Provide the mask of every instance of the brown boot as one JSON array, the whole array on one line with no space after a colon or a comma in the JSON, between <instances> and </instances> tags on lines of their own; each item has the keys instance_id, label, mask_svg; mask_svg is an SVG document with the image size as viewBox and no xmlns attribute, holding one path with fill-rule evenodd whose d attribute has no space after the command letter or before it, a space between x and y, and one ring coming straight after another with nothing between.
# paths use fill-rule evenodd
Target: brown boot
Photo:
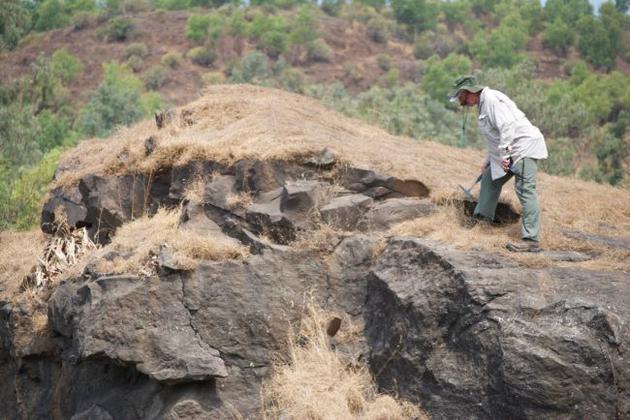
<instances>
[{"instance_id":1,"label":"brown boot","mask_svg":"<svg viewBox=\"0 0 630 420\"><path fill-rule=\"evenodd\" d=\"M520 240L522 241L509 243L506 246L507 249L512 252L540 252L541 250L540 246L538 241L528 240Z\"/></svg>"}]
</instances>

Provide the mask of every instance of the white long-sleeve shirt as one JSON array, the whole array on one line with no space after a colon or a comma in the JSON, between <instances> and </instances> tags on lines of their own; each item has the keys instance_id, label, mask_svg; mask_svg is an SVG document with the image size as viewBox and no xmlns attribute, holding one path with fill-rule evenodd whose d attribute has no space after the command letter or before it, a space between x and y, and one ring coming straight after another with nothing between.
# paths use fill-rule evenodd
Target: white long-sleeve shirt
<instances>
[{"instance_id":1,"label":"white long-sleeve shirt","mask_svg":"<svg viewBox=\"0 0 630 420\"><path fill-rule=\"evenodd\" d=\"M480 97L478 122L481 133L487 138L487 152L486 161L490 164L492 179L497 179L507 175L501 165L501 161L510 157L514 163L526 157L537 159L546 159L548 155L544 137L538 128L529 121L521 110L502 92L485 87L482 91Z\"/></svg>"}]
</instances>

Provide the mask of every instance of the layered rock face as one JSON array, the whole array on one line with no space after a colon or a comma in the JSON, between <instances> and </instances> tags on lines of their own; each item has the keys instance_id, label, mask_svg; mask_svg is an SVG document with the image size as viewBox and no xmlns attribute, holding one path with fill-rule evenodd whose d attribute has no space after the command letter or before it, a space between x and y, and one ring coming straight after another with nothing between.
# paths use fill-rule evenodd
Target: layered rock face
<instances>
[{"instance_id":1,"label":"layered rock face","mask_svg":"<svg viewBox=\"0 0 630 420\"><path fill-rule=\"evenodd\" d=\"M348 318L364 330L363 342L342 350L357 361L367 359L381 390L402 396L424 407L434 418L622 418L630 416L630 368L626 353L630 335L630 290L627 275L564 269L531 270L488 253L460 251L419 238L387 237L383 248L382 234L393 224L436 212L429 190L423 183L336 164L334 154L327 150L298 162L244 160L231 165L208 161L191 162L150 176L87 176L73 187L55 190L42 215L42 229L52 229L61 214L75 227L87 227L95 240L105 245L118 227L141 214L155 212L159 206L182 206L180 229L192 229L222 240L247 244L252 254L242 261L202 262L194 271L181 266L165 246L159 250L153 275L103 273L88 264L81 275L59 283L46 304L52 333L22 345L19 326L29 314L24 308L6 303L0 312L0 371L5 379L0 387L0 418L143 419L261 418L260 384L271 374L273 361L286 350L286 338L292 324L298 322L307 299ZM336 231L317 249L294 246L320 225L332 226ZM184 200L186 185L199 178L204 183L201 201Z\"/></svg>"}]
</instances>

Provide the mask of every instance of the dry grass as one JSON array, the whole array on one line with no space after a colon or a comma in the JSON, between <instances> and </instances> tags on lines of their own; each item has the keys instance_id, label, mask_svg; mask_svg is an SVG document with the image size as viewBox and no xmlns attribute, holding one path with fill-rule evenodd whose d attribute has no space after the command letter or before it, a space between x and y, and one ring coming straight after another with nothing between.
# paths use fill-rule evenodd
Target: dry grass
<instances>
[{"instance_id":1,"label":"dry grass","mask_svg":"<svg viewBox=\"0 0 630 420\"><path fill-rule=\"evenodd\" d=\"M44 246L46 239L44 234L38 229L24 232L10 231L0 232L0 300L13 300L17 298L24 277L29 274Z\"/></svg>"},{"instance_id":2,"label":"dry grass","mask_svg":"<svg viewBox=\"0 0 630 420\"><path fill-rule=\"evenodd\" d=\"M185 269L194 269L201 260L213 260L238 259L248 256L247 248L232 241L225 241L218 238L201 235L193 231L178 229L179 210L172 210L160 209L153 217L146 216L128 223L118 229L110 244L90 256L88 260L95 264L96 271L110 273L128 273L151 274L152 257L157 254L161 245L166 244L179 266ZM108 259L102 258L113 251L116 256Z\"/></svg>"},{"instance_id":3,"label":"dry grass","mask_svg":"<svg viewBox=\"0 0 630 420\"><path fill-rule=\"evenodd\" d=\"M433 199L456 196L458 184L468 185L477 175L483 152L469 149L457 149L429 141L417 141L407 138L393 136L380 129L331 111L314 99L278 90L244 85L216 85L208 88L202 98L176 111L180 117L185 110L190 117L178 118L164 129L158 131L153 121L144 121L132 127L123 129L107 141L97 139L84 142L64 156L63 163L69 169L57 180L55 185L71 185L87 173L148 173L159 168L182 164L192 159L210 159L228 163L245 158L291 160L328 146L337 152L339 160L359 167L376 170L405 179L417 179L429 186ZM562 227L615 236L630 236L630 191L571 178L554 177L541 172L538 184L544 229L543 246L554 248L561 242L556 232ZM514 239L517 231L512 227L495 230L482 236L490 241L476 241L477 230L463 231L435 224L432 230L447 229L436 236L453 237L457 243L475 242L480 247L494 249L506 239ZM148 158L144 154L144 139L151 135L157 139L157 149ZM511 180L504 189L504 200L519 208ZM585 243L565 241L562 246L583 247ZM194 123L190 126L183 122L187 118ZM609 231L608 225L616 226L614 231ZM424 230L432 228L421 222ZM439 217L430 219L437 224ZM630 269L630 262L622 267ZM407 233L416 232L412 227Z\"/></svg>"},{"instance_id":4,"label":"dry grass","mask_svg":"<svg viewBox=\"0 0 630 420\"><path fill-rule=\"evenodd\" d=\"M291 419L378 419L400 419L427 418L419 408L404 401L398 401L389 396L378 394L367 367L350 367L337 352L331 349L325 329L328 317L311 305L302 321L298 333L291 335L289 342L290 363L276 365L275 373L264 386L265 418L278 418L282 416Z\"/></svg>"}]
</instances>

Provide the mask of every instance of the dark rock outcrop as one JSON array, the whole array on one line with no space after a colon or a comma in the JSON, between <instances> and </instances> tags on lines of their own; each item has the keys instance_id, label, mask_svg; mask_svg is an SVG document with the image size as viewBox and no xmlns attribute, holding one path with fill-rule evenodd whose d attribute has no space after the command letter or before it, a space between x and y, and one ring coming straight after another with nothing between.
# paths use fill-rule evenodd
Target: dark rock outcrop
<instances>
[{"instance_id":1,"label":"dark rock outcrop","mask_svg":"<svg viewBox=\"0 0 630 420\"><path fill-rule=\"evenodd\" d=\"M388 246L375 264L368 286L366 312L366 332L370 349L370 363L382 387L419 403L435 418L455 418L466 412L466 418L622 418L630 415L630 364L625 356L630 335L628 326L630 291L627 287L628 276L567 269L533 270L512 266L498 257L481 253L466 253L411 238L395 238Z\"/></svg>"}]
</instances>

